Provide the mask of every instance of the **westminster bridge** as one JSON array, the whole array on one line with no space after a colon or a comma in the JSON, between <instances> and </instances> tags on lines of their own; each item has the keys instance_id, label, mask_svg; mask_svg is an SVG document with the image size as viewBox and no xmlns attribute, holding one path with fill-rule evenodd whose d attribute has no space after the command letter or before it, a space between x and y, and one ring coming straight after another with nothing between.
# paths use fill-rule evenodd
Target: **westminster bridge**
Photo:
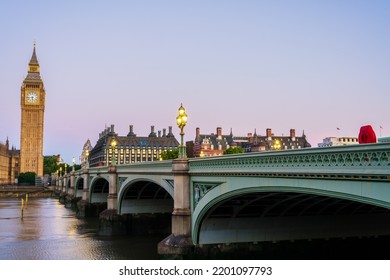
<instances>
[{"instance_id":1,"label":"westminster bridge","mask_svg":"<svg viewBox=\"0 0 390 280\"><path fill-rule=\"evenodd\" d=\"M171 235L159 243L159 254L183 254L192 246L211 244L228 244L245 243L254 244L265 241L339 238L390 235L390 144L366 144L361 145L252 153L200 158L182 159L87 168L66 174L58 182L56 188L68 196L81 199L79 205L92 205L98 203L106 203L106 208L100 216L113 221L125 215L137 215L151 213L171 213L172 218Z\"/></svg>"}]
</instances>

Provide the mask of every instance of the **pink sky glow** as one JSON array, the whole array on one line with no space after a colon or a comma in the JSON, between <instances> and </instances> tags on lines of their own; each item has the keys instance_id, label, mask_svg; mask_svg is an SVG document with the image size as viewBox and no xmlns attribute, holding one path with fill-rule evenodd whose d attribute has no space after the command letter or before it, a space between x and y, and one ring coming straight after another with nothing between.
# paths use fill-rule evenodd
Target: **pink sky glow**
<instances>
[{"instance_id":1,"label":"pink sky glow","mask_svg":"<svg viewBox=\"0 0 390 280\"><path fill-rule=\"evenodd\" d=\"M1 61L0 73L1 81L0 141L4 143L8 136L11 144L20 149L20 87L25 76L35 40L37 53L46 90L44 155L61 154L69 164L74 156L77 160L87 139L94 145L100 132L107 126L114 124L119 135L127 134L131 124L138 135L148 135L152 124L157 131L172 125L174 133L179 140L179 131L174 122L181 102L186 109L189 116L185 140L194 140L196 127L200 127L202 133L213 133L220 126L227 135L232 128L234 135L244 135L255 130L263 136L268 127L277 135L288 135L290 128L295 128L298 136L304 131L313 147L328 136L357 136L361 126L371 124L378 135L390 136L390 78L390 1L384 1L141 1L73 1L7 1L1 5L0 13Z\"/></svg>"}]
</instances>

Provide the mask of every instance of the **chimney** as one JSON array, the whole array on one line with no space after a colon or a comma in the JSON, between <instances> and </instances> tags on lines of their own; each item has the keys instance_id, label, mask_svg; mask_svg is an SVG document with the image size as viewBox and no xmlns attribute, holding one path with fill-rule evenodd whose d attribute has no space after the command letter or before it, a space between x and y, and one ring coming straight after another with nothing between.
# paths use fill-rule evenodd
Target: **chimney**
<instances>
[{"instance_id":1,"label":"chimney","mask_svg":"<svg viewBox=\"0 0 390 280\"><path fill-rule=\"evenodd\" d=\"M114 124L111 124L111 132L114 133Z\"/></svg>"},{"instance_id":2,"label":"chimney","mask_svg":"<svg viewBox=\"0 0 390 280\"><path fill-rule=\"evenodd\" d=\"M292 141L295 141L296 137L295 139L296 136L295 135L295 129L290 129L290 137Z\"/></svg>"},{"instance_id":3,"label":"chimney","mask_svg":"<svg viewBox=\"0 0 390 280\"><path fill-rule=\"evenodd\" d=\"M172 126L169 126L168 128L169 132L167 136L169 137L173 137L174 136L172 132Z\"/></svg>"},{"instance_id":4,"label":"chimney","mask_svg":"<svg viewBox=\"0 0 390 280\"><path fill-rule=\"evenodd\" d=\"M267 128L266 131L266 135L268 140L271 140L272 136L272 132L270 128Z\"/></svg>"},{"instance_id":5,"label":"chimney","mask_svg":"<svg viewBox=\"0 0 390 280\"><path fill-rule=\"evenodd\" d=\"M217 139L222 139L222 128L221 127L217 127Z\"/></svg>"},{"instance_id":6,"label":"chimney","mask_svg":"<svg viewBox=\"0 0 390 280\"><path fill-rule=\"evenodd\" d=\"M196 129L196 136L195 141L198 142L199 142L200 136L200 129L198 126Z\"/></svg>"},{"instance_id":7,"label":"chimney","mask_svg":"<svg viewBox=\"0 0 390 280\"><path fill-rule=\"evenodd\" d=\"M158 137L161 137L161 131L159 129L158 133Z\"/></svg>"},{"instance_id":8,"label":"chimney","mask_svg":"<svg viewBox=\"0 0 390 280\"><path fill-rule=\"evenodd\" d=\"M136 135L133 130L133 125L130 125L129 128L129 132L127 136L129 137L133 136L137 136Z\"/></svg>"},{"instance_id":9,"label":"chimney","mask_svg":"<svg viewBox=\"0 0 390 280\"><path fill-rule=\"evenodd\" d=\"M151 129L151 131L149 135L149 137L155 137L156 135L154 131L154 127L152 124Z\"/></svg>"},{"instance_id":10,"label":"chimney","mask_svg":"<svg viewBox=\"0 0 390 280\"><path fill-rule=\"evenodd\" d=\"M166 129L164 127L163 132L163 137L166 137Z\"/></svg>"}]
</instances>

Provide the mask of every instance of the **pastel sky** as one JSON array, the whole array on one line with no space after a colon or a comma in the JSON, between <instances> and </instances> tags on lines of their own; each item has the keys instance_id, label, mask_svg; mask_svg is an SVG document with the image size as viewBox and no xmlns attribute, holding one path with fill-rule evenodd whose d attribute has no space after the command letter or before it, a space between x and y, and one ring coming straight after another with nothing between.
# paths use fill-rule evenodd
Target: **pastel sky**
<instances>
[{"instance_id":1,"label":"pastel sky","mask_svg":"<svg viewBox=\"0 0 390 280\"><path fill-rule=\"evenodd\" d=\"M95 145L99 134L105 127L113 124L120 135L128 134L129 125L133 125L137 135L149 135L151 124L158 130L172 126L174 134L179 138L179 130L174 123L181 102L186 109L189 116L185 139L193 141L196 127L200 127L201 133L214 133L219 126L226 135L232 129L234 135L242 136L255 130L263 136L268 127L277 135L288 135L290 128L295 128L299 136L304 131L310 143L315 146L327 136L357 136L361 125L371 124L378 135L390 136L390 1L329 0L321 1L264 0L155 1L73 1L17 1L0 1L0 35L1 79L0 141L4 142L8 136L12 146L20 147L20 87L27 73L27 66L32 54L34 40L47 95L45 115L44 155L61 154L68 164L74 155L77 160L87 139Z\"/></svg>"}]
</instances>

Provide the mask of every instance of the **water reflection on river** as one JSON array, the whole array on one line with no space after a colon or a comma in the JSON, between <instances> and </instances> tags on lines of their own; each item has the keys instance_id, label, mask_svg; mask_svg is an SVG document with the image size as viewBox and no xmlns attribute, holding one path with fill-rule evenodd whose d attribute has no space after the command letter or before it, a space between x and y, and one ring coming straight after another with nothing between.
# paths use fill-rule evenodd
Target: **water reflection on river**
<instances>
[{"instance_id":1,"label":"water reflection on river","mask_svg":"<svg viewBox=\"0 0 390 280\"><path fill-rule=\"evenodd\" d=\"M55 199L48 198L38 199L30 199L24 211L22 220L20 208L21 200L15 199L0 199L0 259L19 260L69 260L73 259L88 260L143 259L158 259L157 250L157 243L167 236L109 236L99 234L99 222L98 218L78 219L74 211L66 208Z\"/></svg>"}]
</instances>

